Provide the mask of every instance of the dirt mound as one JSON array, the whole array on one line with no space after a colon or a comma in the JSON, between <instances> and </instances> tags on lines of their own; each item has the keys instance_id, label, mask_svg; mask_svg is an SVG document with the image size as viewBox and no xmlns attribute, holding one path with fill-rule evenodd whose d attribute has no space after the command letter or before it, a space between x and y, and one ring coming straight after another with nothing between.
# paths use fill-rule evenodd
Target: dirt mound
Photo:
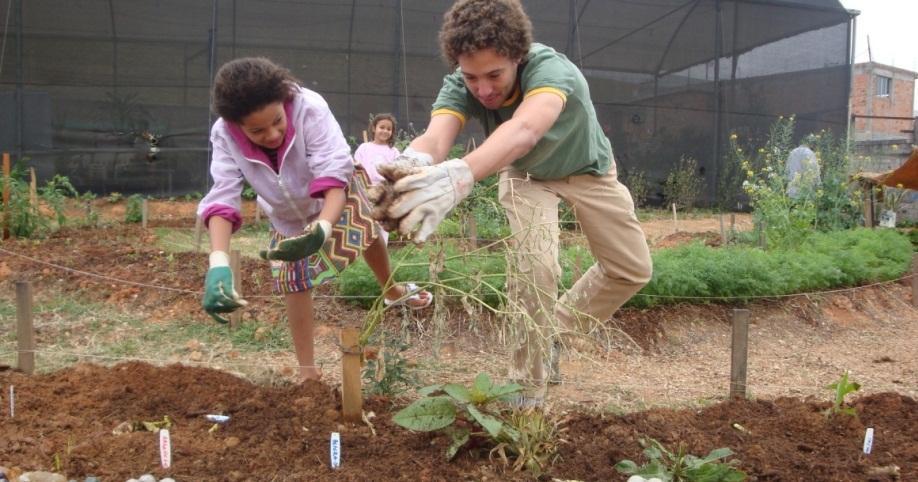
<instances>
[{"instance_id":1,"label":"dirt mound","mask_svg":"<svg viewBox=\"0 0 918 482\"><path fill-rule=\"evenodd\" d=\"M707 246L716 247L722 245L722 240L719 234L713 231L701 232L690 232L680 231L661 238L653 243L653 248L657 249L662 248L668 248L682 245L697 241L700 241Z\"/></svg>"},{"instance_id":2,"label":"dirt mound","mask_svg":"<svg viewBox=\"0 0 918 482\"><path fill-rule=\"evenodd\" d=\"M57 468L69 477L100 476L104 480L123 480L145 472L182 481L258 480L525 480L523 473L505 473L499 462L489 460L487 450L461 453L451 464L442 456L448 441L445 436L412 433L391 424L392 408L386 399L369 399L365 409L375 412L373 431L367 426L339 423L340 400L334 388L315 382L277 387L257 386L221 371L175 365L161 368L134 361L108 368L84 363L47 375L29 376L14 372L0 373L0 387L16 387L16 414L0 426L0 464L29 470ZM612 465L625 458L643 462L639 438L651 437L672 448L681 441L689 453L703 455L717 447L730 447L753 480L893 480L866 477L872 467L899 465L903 481L918 478L918 402L897 394L885 393L863 397L853 403L859 417L821 415L828 403L785 398L773 401L741 401L720 403L699 411L660 409L620 416L568 413L560 459L548 472L559 479L623 480ZM124 422L156 421L168 416L172 423L173 466L169 469L160 469L156 435L144 430L117 435L112 431ZM343 463L337 472L328 467L329 433L341 432ZM861 446L866 426L875 428L874 454L862 455ZM214 413L230 415L230 421L214 430L204 415Z\"/></svg>"}]
</instances>

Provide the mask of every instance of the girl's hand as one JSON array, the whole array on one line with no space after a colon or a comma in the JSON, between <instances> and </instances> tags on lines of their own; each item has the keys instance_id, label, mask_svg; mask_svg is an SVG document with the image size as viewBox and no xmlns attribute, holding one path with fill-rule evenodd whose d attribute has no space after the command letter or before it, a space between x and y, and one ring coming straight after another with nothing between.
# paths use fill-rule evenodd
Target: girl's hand
<instances>
[{"instance_id":1,"label":"girl's hand","mask_svg":"<svg viewBox=\"0 0 918 482\"><path fill-rule=\"evenodd\" d=\"M277 244L275 248L268 250L262 250L259 254L263 259L268 260L296 261L307 257L317 252L325 243L332 231L332 224L324 219L320 219L311 223L306 227L301 235L285 239Z\"/></svg>"}]
</instances>

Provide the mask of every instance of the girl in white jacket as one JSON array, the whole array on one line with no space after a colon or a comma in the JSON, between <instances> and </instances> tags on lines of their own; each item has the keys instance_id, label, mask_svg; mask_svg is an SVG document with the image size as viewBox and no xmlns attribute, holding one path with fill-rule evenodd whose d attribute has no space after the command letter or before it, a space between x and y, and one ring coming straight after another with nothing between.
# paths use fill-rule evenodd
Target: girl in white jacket
<instances>
[{"instance_id":1,"label":"girl in white jacket","mask_svg":"<svg viewBox=\"0 0 918 482\"><path fill-rule=\"evenodd\" d=\"M226 322L222 315L247 304L234 290L227 254L231 236L241 225L241 195L246 181L257 194L259 207L266 213L272 227L271 243L261 256L270 261L275 291L284 294L288 320L302 379L318 379L321 375L314 361L312 288L330 280L362 253L382 287L390 280L391 274L386 246L379 238L379 226L371 220L365 195L366 175L362 169L355 170L349 147L327 104L319 94L299 86L289 71L264 58L243 58L228 62L217 71L212 94L213 108L220 117L211 129L213 186L198 206L198 214L208 227L211 243L210 265L205 282L204 309L217 321ZM385 293L387 305L400 304L417 309L429 306L433 295L414 286L390 284Z\"/></svg>"}]
</instances>

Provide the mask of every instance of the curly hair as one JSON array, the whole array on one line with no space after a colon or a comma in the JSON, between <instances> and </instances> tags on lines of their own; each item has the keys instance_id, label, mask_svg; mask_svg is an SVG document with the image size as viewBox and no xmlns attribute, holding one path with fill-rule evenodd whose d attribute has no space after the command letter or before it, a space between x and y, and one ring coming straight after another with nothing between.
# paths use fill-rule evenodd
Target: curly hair
<instances>
[{"instance_id":1,"label":"curly hair","mask_svg":"<svg viewBox=\"0 0 918 482\"><path fill-rule=\"evenodd\" d=\"M458 57L484 49L492 48L500 55L516 60L525 57L532 42L532 23L518 0L458 0L444 15L444 22L439 33L439 39L442 55L453 69L458 65Z\"/></svg>"},{"instance_id":2,"label":"curly hair","mask_svg":"<svg viewBox=\"0 0 918 482\"><path fill-rule=\"evenodd\" d=\"M238 58L228 62L219 69L215 77L212 94L213 111L225 120L234 123L239 123L247 116L274 102L286 102L296 93L298 80L286 69L265 58Z\"/></svg>"},{"instance_id":3,"label":"curly hair","mask_svg":"<svg viewBox=\"0 0 918 482\"><path fill-rule=\"evenodd\" d=\"M386 143L391 147L393 147L395 143L397 122L394 116L389 113L380 113L371 117L368 127L369 135L370 140L375 140L375 131L378 123L383 120L389 120L392 125L392 133Z\"/></svg>"}]
</instances>

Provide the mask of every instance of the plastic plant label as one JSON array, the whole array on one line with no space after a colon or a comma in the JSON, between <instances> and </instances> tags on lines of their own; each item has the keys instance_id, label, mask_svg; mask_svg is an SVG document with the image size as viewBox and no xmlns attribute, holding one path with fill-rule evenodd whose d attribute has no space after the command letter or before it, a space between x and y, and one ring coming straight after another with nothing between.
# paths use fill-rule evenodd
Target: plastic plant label
<instances>
[{"instance_id":1,"label":"plastic plant label","mask_svg":"<svg viewBox=\"0 0 918 482\"><path fill-rule=\"evenodd\" d=\"M208 414L204 417L209 421L217 423L225 423L230 420L230 416L224 415L212 414Z\"/></svg>"},{"instance_id":2,"label":"plastic plant label","mask_svg":"<svg viewBox=\"0 0 918 482\"><path fill-rule=\"evenodd\" d=\"M340 461L341 453L340 434L337 432L332 432L330 442L330 454L331 468L336 469L340 466Z\"/></svg>"},{"instance_id":3,"label":"plastic plant label","mask_svg":"<svg viewBox=\"0 0 918 482\"><path fill-rule=\"evenodd\" d=\"M10 418L14 418L15 412L15 395L14 386L10 384L9 389L9 408Z\"/></svg>"},{"instance_id":4,"label":"plastic plant label","mask_svg":"<svg viewBox=\"0 0 918 482\"><path fill-rule=\"evenodd\" d=\"M874 429L871 427L866 429L866 431L863 446L863 452L868 455L871 453L874 435Z\"/></svg>"},{"instance_id":5,"label":"plastic plant label","mask_svg":"<svg viewBox=\"0 0 918 482\"><path fill-rule=\"evenodd\" d=\"M169 468L171 465L171 441L169 431L166 429L159 429L159 447L161 463L162 468Z\"/></svg>"}]
</instances>

